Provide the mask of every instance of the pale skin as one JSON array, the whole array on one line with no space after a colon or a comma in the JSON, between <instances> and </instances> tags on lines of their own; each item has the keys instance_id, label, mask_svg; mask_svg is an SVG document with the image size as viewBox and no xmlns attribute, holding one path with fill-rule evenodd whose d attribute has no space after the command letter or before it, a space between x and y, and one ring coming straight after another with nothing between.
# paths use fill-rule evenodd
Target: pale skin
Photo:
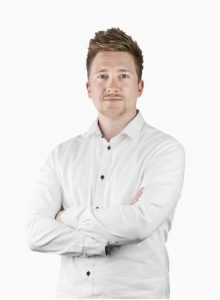
<instances>
[{"instance_id":1,"label":"pale skin","mask_svg":"<svg viewBox=\"0 0 220 300\"><path fill-rule=\"evenodd\" d=\"M108 142L122 130L136 115L137 111L136 106L137 98L141 96L144 86L143 80L138 81L138 77L133 56L129 53L120 51L101 51L103 52L98 52L92 62L89 75L88 81L86 85L88 97L92 99L93 103L97 109L99 125L101 132ZM137 203L143 192L144 188L142 187L129 202L130 205ZM62 215L62 211L59 211L56 216L56 220L61 222Z\"/></svg>"}]
</instances>

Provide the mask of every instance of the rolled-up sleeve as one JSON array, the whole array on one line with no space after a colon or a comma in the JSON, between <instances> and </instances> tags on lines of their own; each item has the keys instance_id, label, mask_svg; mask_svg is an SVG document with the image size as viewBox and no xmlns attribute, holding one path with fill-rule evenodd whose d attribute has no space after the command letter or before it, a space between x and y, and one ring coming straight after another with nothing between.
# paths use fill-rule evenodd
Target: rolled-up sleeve
<instances>
[{"instance_id":1,"label":"rolled-up sleeve","mask_svg":"<svg viewBox=\"0 0 220 300\"><path fill-rule=\"evenodd\" d=\"M174 139L169 139L161 143L152 151L151 156L144 169L143 179L139 188L144 187L144 191L137 203L133 205L118 205L96 209L92 207L80 207L77 211L70 208L63 212L62 221L68 225L78 229L81 232L89 235L95 238L104 238L112 245L120 245L134 241L140 241L149 237L166 219L171 212L175 207L180 197L184 178L185 160L185 152L183 147L179 142Z\"/></svg>"},{"instance_id":2,"label":"rolled-up sleeve","mask_svg":"<svg viewBox=\"0 0 220 300\"><path fill-rule=\"evenodd\" d=\"M47 252L57 254L73 256L83 256L106 255L106 248L107 243L106 239L98 240L81 232L76 229L57 221L55 217L57 213L62 207L62 190L57 175L56 157L55 150L53 150L46 160L40 171L40 174L35 187L32 201L31 201L27 211L25 226L26 237L29 247L32 251Z\"/></svg>"}]
</instances>

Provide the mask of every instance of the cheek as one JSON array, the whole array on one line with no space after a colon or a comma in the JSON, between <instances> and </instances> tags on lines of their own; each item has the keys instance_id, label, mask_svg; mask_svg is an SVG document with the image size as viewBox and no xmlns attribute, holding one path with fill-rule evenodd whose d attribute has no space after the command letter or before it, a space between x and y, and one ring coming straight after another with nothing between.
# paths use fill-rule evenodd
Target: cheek
<instances>
[{"instance_id":1,"label":"cheek","mask_svg":"<svg viewBox=\"0 0 220 300\"><path fill-rule=\"evenodd\" d=\"M138 86L136 84L128 83L126 84L124 84L123 87L124 92L126 92L128 94L132 95L136 95L138 92Z\"/></svg>"},{"instance_id":2,"label":"cheek","mask_svg":"<svg viewBox=\"0 0 220 300\"><path fill-rule=\"evenodd\" d=\"M96 84L92 84L91 87L91 91L93 94L97 94L103 91L104 88L103 83L94 83Z\"/></svg>"},{"instance_id":3,"label":"cheek","mask_svg":"<svg viewBox=\"0 0 220 300\"><path fill-rule=\"evenodd\" d=\"M90 94L94 101L99 101L102 97L103 93L104 93L102 85L96 85L98 84L94 85L91 88L91 94Z\"/></svg>"}]
</instances>

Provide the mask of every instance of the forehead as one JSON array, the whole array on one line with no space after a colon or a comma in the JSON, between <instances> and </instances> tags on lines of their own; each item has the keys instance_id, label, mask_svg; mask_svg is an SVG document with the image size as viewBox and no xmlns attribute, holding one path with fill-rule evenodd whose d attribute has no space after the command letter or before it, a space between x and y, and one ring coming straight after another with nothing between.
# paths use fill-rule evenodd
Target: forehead
<instances>
[{"instance_id":1,"label":"forehead","mask_svg":"<svg viewBox=\"0 0 220 300\"><path fill-rule=\"evenodd\" d=\"M94 58L91 67L91 71L98 71L98 69L103 69L118 68L127 69L130 71L135 71L135 64L133 56L130 53L122 51L101 51L103 52L98 52L96 56Z\"/></svg>"}]
</instances>

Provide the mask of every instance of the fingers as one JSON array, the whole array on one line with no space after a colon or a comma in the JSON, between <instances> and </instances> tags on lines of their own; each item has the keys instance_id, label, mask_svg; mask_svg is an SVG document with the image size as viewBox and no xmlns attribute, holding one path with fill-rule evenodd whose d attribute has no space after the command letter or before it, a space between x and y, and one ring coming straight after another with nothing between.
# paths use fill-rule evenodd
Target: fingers
<instances>
[{"instance_id":1,"label":"fingers","mask_svg":"<svg viewBox=\"0 0 220 300\"><path fill-rule=\"evenodd\" d=\"M60 222L61 222L61 217L62 211L59 211L55 217L56 220Z\"/></svg>"},{"instance_id":2,"label":"fingers","mask_svg":"<svg viewBox=\"0 0 220 300\"><path fill-rule=\"evenodd\" d=\"M144 189L144 187L142 187L132 199L131 202L132 206L134 204L138 201L142 194Z\"/></svg>"},{"instance_id":3,"label":"fingers","mask_svg":"<svg viewBox=\"0 0 220 300\"><path fill-rule=\"evenodd\" d=\"M142 187L137 193L135 197L136 201L138 201L143 192L144 188Z\"/></svg>"},{"instance_id":4,"label":"fingers","mask_svg":"<svg viewBox=\"0 0 220 300\"><path fill-rule=\"evenodd\" d=\"M142 194L143 193L144 187L143 187L139 190L138 194Z\"/></svg>"}]
</instances>

